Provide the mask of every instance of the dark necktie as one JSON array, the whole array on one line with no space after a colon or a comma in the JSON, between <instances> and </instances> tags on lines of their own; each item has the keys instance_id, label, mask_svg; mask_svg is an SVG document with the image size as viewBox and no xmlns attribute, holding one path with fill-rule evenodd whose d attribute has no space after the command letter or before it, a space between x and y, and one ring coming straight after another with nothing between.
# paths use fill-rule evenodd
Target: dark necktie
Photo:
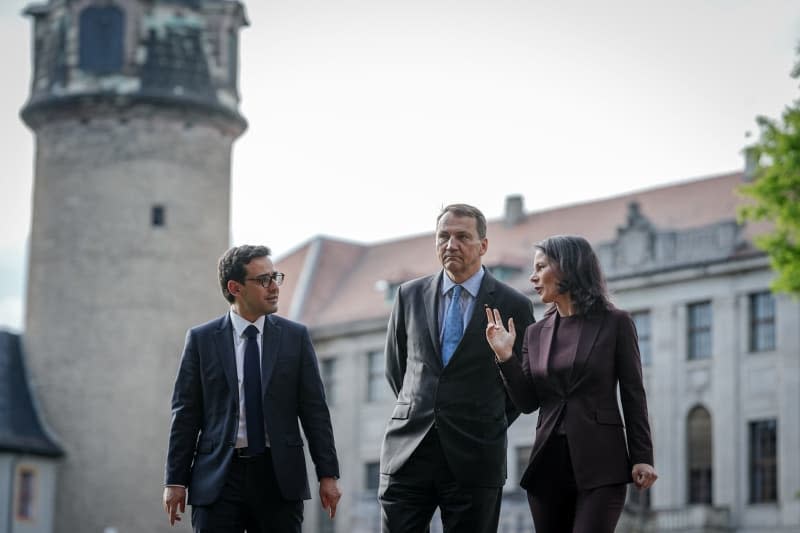
<instances>
[{"instance_id":1,"label":"dark necktie","mask_svg":"<svg viewBox=\"0 0 800 533\"><path fill-rule=\"evenodd\" d=\"M463 334L463 317L461 309L460 300L462 286L456 284L452 289L452 295L451 302L444 320L444 326L442 346L443 365L447 365L452 355L459 343Z\"/></svg>"},{"instance_id":2,"label":"dark necktie","mask_svg":"<svg viewBox=\"0 0 800 533\"><path fill-rule=\"evenodd\" d=\"M259 332L255 325L249 325L244 332L247 338L244 359L244 383L245 409L248 445L247 452L252 455L264 452L266 445L262 400L260 360L257 338Z\"/></svg>"}]
</instances>

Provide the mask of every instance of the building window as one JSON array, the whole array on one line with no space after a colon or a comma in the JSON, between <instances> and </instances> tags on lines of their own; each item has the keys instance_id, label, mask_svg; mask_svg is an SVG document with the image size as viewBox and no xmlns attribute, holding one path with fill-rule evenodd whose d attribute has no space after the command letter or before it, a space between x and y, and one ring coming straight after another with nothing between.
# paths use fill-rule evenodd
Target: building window
<instances>
[{"instance_id":1,"label":"building window","mask_svg":"<svg viewBox=\"0 0 800 533\"><path fill-rule=\"evenodd\" d=\"M517 483L521 480L522 476L527 468L529 463L532 450L532 446L518 446L515 450L515 456L517 472Z\"/></svg>"},{"instance_id":2,"label":"building window","mask_svg":"<svg viewBox=\"0 0 800 533\"><path fill-rule=\"evenodd\" d=\"M651 506L650 489L641 490L635 487L635 484L628 484L627 500L625 505L628 511L635 513L645 512L649 510Z\"/></svg>"},{"instance_id":3,"label":"building window","mask_svg":"<svg viewBox=\"0 0 800 533\"><path fill-rule=\"evenodd\" d=\"M367 402L373 402L380 401L390 397L390 389L385 376L384 355L382 351L372 351L367 354L368 358L367 371Z\"/></svg>"},{"instance_id":4,"label":"building window","mask_svg":"<svg viewBox=\"0 0 800 533\"><path fill-rule=\"evenodd\" d=\"M365 481L364 486L367 491L377 491L379 486L380 476L380 466L379 462L369 462L365 464Z\"/></svg>"},{"instance_id":5,"label":"building window","mask_svg":"<svg viewBox=\"0 0 800 533\"><path fill-rule=\"evenodd\" d=\"M325 390L327 403L329 406L335 404L337 395L335 374L336 366L336 359L331 357L331 358L322 359L320 362L320 371L321 377Z\"/></svg>"},{"instance_id":6,"label":"building window","mask_svg":"<svg viewBox=\"0 0 800 533\"><path fill-rule=\"evenodd\" d=\"M641 360L643 366L650 366L652 362L651 327L650 312L648 311L632 312L632 318L634 322L636 329Z\"/></svg>"},{"instance_id":7,"label":"building window","mask_svg":"<svg viewBox=\"0 0 800 533\"><path fill-rule=\"evenodd\" d=\"M750 318L750 352L769 351L775 349L775 303L773 295L769 292L759 292L761 293L751 294L749 298Z\"/></svg>"},{"instance_id":8,"label":"building window","mask_svg":"<svg viewBox=\"0 0 800 533\"><path fill-rule=\"evenodd\" d=\"M236 89L238 84L238 66L239 44L238 36L236 30L230 30L228 33L228 41L227 45L228 51L227 67L230 86Z\"/></svg>"},{"instance_id":9,"label":"building window","mask_svg":"<svg viewBox=\"0 0 800 533\"><path fill-rule=\"evenodd\" d=\"M502 264L499 264L494 266L489 267L489 270L496 279L503 281L507 281L512 278L522 273L522 269L514 266Z\"/></svg>"},{"instance_id":10,"label":"building window","mask_svg":"<svg viewBox=\"0 0 800 533\"><path fill-rule=\"evenodd\" d=\"M21 521L29 521L34 519L34 507L36 475L36 471L31 468L19 468L17 471L17 493L15 509L16 520Z\"/></svg>"},{"instance_id":11,"label":"building window","mask_svg":"<svg viewBox=\"0 0 800 533\"><path fill-rule=\"evenodd\" d=\"M106 74L120 71L123 63L124 13L120 8L112 5L102 7L98 6L88 7L81 12L79 26L80 30L79 47L79 67L83 70L99 74Z\"/></svg>"},{"instance_id":12,"label":"building window","mask_svg":"<svg viewBox=\"0 0 800 533\"><path fill-rule=\"evenodd\" d=\"M712 431L710 414L705 408L697 406L690 411L687 420L687 438L688 474L688 504L712 504Z\"/></svg>"},{"instance_id":13,"label":"building window","mask_svg":"<svg viewBox=\"0 0 800 533\"><path fill-rule=\"evenodd\" d=\"M750 447L749 451L750 491L750 503L777 502L777 423L775 419L749 422L749 437Z\"/></svg>"},{"instance_id":14,"label":"building window","mask_svg":"<svg viewBox=\"0 0 800 533\"><path fill-rule=\"evenodd\" d=\"M402 282L397 281L395 282L386 282L384 289L384 299L385 303L390 305L394 303L398 290Z\"/></svg>"},{"instance_id":15,"label":"building window","mask_svg":"<svg viewBox=\"0 0 800 533\"><path fill-rule=\"evenodd\" d=\"M153 227L161 227L165 226L165 207L162 205L153 205L151 212L151 223Z\"/></svg>"},{"instance_id":16,"label":"building window","mask_svg":"<svg viewBox=\"0 0 800 533\"><path fill-rule=\"evenodd\" d=\"M689 305L688 310L688 358L692 360L710 358L712 351L712 314L710 302L702 302Z\"/></svg>"},{"instance_id":17,"label":"building window","mask_svg":"<svg viewBox=\"0 0 800 533\"><path fill-rule=\"evenodd\" d=\"M318 524L318 533L335 533L335 519L331 519L329 515L327 510L318 505L317 507L319 519Z\"/></svg>"}]
</instances>

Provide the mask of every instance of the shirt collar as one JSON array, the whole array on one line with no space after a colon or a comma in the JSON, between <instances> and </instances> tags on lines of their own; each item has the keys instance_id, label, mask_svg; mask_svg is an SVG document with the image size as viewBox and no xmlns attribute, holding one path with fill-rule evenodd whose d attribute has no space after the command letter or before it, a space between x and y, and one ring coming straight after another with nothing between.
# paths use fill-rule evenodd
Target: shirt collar
<instances>
[{"instance_id":1,"label":"shirt collar","mask_svg":"<svg viewBox=\"0 0 800 533\"><path fill-rule=\"evenodd\" d=\"M483 265L473 276L472 276L460 284L474 299L477 295L483 278L485 273ZM449 278L446 273L443 272L442 277L443 279L441 291L441 295L445 295L456 283Z\"/></svg>"},{"instance_id":2,"label":"shirt collar","mask_svg":"<svg viewBox=\"0 0 800 533\"><path fill-rule=\"evenodd\" d=\"M229 312L231 321L234 329L235 335L237 338L242 336L246 328L250 325L255 325L259 332L259 335L263 333L266 315L261 316L254 322L250 322L236 313L232 307Z\"/></svg>"}]
</instances>

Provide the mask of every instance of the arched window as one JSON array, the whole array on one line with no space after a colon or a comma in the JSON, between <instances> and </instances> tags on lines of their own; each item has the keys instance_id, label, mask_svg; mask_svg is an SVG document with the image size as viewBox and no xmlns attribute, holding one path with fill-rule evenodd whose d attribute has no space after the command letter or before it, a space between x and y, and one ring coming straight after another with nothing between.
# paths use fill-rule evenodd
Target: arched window
<instances>
[{"instance_id":1,"label":"arched window","mask_svg":"<svg viewBox=\"0 0 800 533\"><path fill-rule=\"evenodd\" d=\"M79 67L83 70L99 74L105 74L119 71L123 63L124 13L119 7L113 6L100 7L94 6L83 10L80 15Z\"/></svg>"},{"instance_id":2,"label":"arched window","mask_svg":"<svg viewBox=\"0 0 800 533\"><path fill-rule=\"evenodd\" d=\"M690 411L687 418L687 446L688 468L688 504L712 504L712 430L710 413L703 406L697 406Z\"/></svg>"}]
</instances>

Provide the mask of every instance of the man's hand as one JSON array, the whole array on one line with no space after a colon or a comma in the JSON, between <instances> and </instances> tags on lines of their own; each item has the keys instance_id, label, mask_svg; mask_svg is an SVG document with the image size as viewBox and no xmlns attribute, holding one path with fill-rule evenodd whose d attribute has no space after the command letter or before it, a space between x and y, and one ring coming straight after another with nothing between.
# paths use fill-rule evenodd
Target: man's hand
<instances>
[{"instance_id":1,"label":"man's hand","mask_svg":"<svg viewBox=\"0 0 800 533\"><path fill-rule=\"evenodd\" d=\"M341 496L341 492L338 486L336 478L331 477L324 477L320 479L320 485L319 492L321 504L323 509L327 509L331 520L335 517L337 505Z\"/></svg>"},{"instance_id":2,"label":"man's hand","mask_svg":"<svg viewBox=\"0 0 800 533\"><path fill-rule=\"evenodd\" d=\"M655 470L652 465L641 463L633 465L632 472L633 481L636 487L641 490L650 488L655 482L658 477Z\"/></svg>"},{"instance_id":3,"label":"man's hand","mask_svg":"<svg viewBox=\"0 0 800 533\"><path fill-rule=\"evenodd\" d=\"M170 525L172 525L181 520L180 513L185 513L186 497L186 488L181 486L167 486L164 488L163 499L163 506L169 517Z\"/></svg>"}]
</instances>

